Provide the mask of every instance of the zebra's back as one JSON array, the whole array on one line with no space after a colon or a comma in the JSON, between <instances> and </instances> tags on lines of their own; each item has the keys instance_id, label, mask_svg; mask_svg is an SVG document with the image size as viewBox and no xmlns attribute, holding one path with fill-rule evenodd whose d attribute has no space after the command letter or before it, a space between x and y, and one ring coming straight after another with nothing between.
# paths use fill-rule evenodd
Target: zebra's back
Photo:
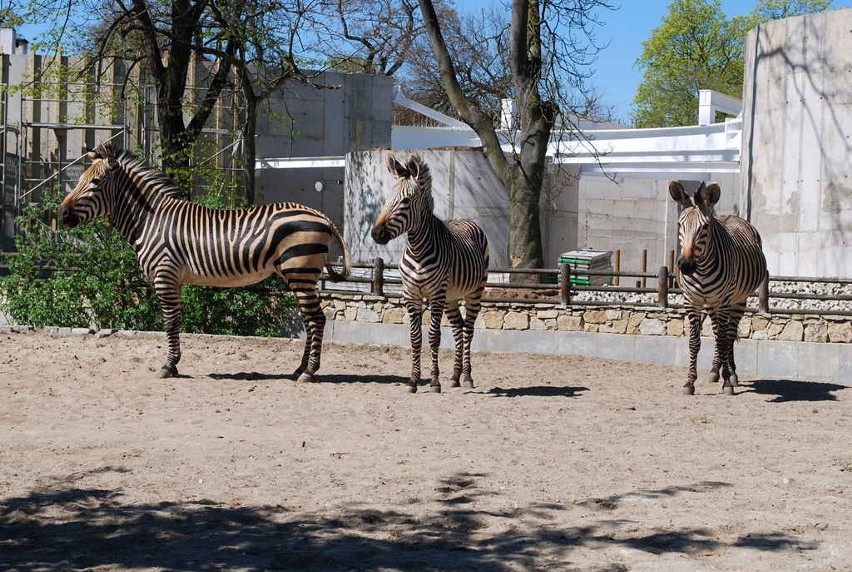
<instances>
[{"instance_id":1,"label":"zebra's back","mask_svg":"<svg viewBox=\"0 0 852 572\"><path fill-rule=\"evenodd\" d=\"M731 214L715 218L712 230L717 251L715 263L691 276L680 276L683 291L688 300L697 306L716 306L722 304L742 304L760 285L766 274L766 263L762 248L762 240L756 228L743 218Z\"/></svg>"},{"instance_id":2,"label":"zebra's back","mask_svg":"<svg viewBox=\"0 0 852 572\"><path fill-rule=\"evenodd\" d=\"M255 283L277 271L284 272L291 267L303 272L320 272L325 262L330 244L337 232L333 224L323 213L296 203L273 203L242 209L210 209L192 202L175 200L166 205L151 217L141 241L148 248L139 251L143 267L155 268L165 256L175 266L183 283L214 286L240 286Z\"/></svg>"}]
</instances>

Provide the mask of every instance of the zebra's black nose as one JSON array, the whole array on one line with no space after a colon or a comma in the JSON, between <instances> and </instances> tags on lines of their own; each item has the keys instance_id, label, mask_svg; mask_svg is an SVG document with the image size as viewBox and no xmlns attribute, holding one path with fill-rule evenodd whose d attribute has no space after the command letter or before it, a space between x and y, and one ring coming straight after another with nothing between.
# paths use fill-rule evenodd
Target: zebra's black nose
<instances>
[{"instance_id":1,"label":"zebra's black nose","mask_svg":"<svg viewBox=\"0 0 852 572\"><path fill-rule=\"evenodd\" d=\"M62 204L59 209L58 216L60 223L64 226L71 228L76 227L79 223L79 218L73 209L68 207Z\"/></svg>"},{"instance_id":2,"label":"zebra's black nose","mask_svg":"<svg viewBox=\"0 0 852 572\"><path fill-rule=\"evenodd\" d=\"M693 258L689 257L681 257L678 261L678 265L682 273L683 274L688 276L693 274L695 270L695 262Z\"/></svg>"},{"instance_id":3,"label":"zebra's black nose","mask_svg":"<svg viewBox=\"0 0 852 572\"><path fill-rule=\"evenodd\" d=\"M371 234L373 240L377 243L381 245L388 244L389 240L388 232L384 226L377 226L372 227Z\"/></svg>"}]
</instances>

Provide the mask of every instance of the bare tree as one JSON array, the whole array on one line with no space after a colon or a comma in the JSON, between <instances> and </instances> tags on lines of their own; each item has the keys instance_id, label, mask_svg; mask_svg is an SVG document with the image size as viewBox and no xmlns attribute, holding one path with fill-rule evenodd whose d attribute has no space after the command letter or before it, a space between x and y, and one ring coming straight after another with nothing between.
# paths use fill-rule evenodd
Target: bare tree
<instances>
[{"instance_id":1,"label":"bare tree","mask_svg":"<svg viewBox=\"0 0 852 572\"><path fill-rule=\"evenodd\" d=\"M451 104L461 118L476 132L483 144L483 150L495 172L508 190L510 207L509 252L512 268L539 268L544 266L539 207L544 179L548 146L554 130L565 129L576 131L576 118L586 116L597 107L596 97L586 86L594 59L601 48L594 39L594 25L598 23L596 10L613 8L609 0L512 0L506 57L511 73L511 93L515 100L517 112L516 129L511 140L511 152L504 154L496 126L493 108L487 105L488 97L478 94L465 84L459 71L460 63L450 51L442 23L431 0L418 0L443 87Z\"/></svg>"}]
</instances>

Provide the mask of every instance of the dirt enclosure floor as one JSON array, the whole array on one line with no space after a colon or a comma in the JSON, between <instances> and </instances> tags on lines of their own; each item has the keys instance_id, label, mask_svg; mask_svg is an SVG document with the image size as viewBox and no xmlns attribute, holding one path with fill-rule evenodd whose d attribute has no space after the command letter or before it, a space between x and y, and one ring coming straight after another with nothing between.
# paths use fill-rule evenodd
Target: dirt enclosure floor
<instances>
[{"instance_id":1,"label":"dirt enclosure floor","mask_svg":"<svg viewBox=\"0 0 852 572\"><path fill-rule=\"evenodd\" d=\"M410 370L408 349L327 343L318 383L298 384L289 377L301 355L301 341L185 335L180 379L159 380L155 374L164 359L163 337L64 335L37 332L0 334L0 569L5 570L453 570L567 570L590 571L678 570L852 570L852 389L837 384L745 379L733 398L701 380L693 397L680 394L686 370L588 358L486 353L474 354L476 388L408 394L403 384ZM442 354L443 372L451 371L451 355Z\"/></svg>"}]
</instances>

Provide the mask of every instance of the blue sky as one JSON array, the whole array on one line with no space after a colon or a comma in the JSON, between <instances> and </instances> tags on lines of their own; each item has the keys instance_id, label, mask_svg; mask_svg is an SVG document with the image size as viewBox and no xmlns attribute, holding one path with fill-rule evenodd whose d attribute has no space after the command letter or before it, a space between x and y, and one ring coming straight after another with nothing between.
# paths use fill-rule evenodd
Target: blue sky
<instances>
[{"instance_id":1,"label":"blue sky","mask_svg":"<svg viewBox=\"0 0 852 572\"><path fill-rule=\"evenodd\" d=\"M642 44L666 16L669 0L613 0L620 8L614 11L600 11L600 19L605 24L596 31L599 42L609 45L599 56L595 66L595 73L591 83L603 94L603 104L613 107L616 118L626 121L630 119L632 112L632 103L637 85L641 82L641 74L633 65L641 54ZM727 17L745 14L753 9L756 0L721 0L722 8ZM457 0L457 6L464 10L474 6L501 5L501 0ZM852 7L852 0L833 0L832 9Z\"/></svg>"}]
</instances>

